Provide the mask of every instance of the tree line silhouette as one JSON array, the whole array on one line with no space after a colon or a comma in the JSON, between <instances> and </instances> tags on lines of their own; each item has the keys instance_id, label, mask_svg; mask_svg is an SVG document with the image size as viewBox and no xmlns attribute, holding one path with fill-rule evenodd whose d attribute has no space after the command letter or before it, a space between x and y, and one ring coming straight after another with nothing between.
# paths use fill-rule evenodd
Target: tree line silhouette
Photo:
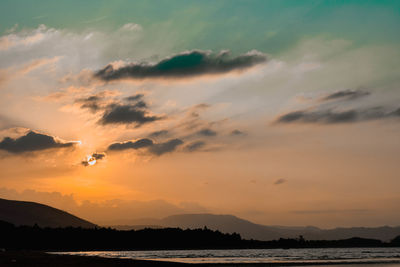
<instances>
[{"instance_id":1,"label":"tree line silhouette","mask_svg":"<svg viewBox=\"0 0 400 267\"><path fill-rule=\"evenodd\" d=\"M172 228L133 230L125 231L108 228L99 227L90 229L69 227L65 228L42 228L38 226L15 226L7 222L0 221L0 248L11 249L56 250L66 250L70 251L79 250L153 250L162 249L215 249L272 248L316 248L339 247L377 247L400 246L400 235L389 242L384 242L374 239L354 238L339 240L306 240L301 236L298 238L291 238L268 241L250 240L242 239L240 235L236 233L229 234L211 230L205 227L202 229L188 229Z\"/></svg>"}]
</instances>

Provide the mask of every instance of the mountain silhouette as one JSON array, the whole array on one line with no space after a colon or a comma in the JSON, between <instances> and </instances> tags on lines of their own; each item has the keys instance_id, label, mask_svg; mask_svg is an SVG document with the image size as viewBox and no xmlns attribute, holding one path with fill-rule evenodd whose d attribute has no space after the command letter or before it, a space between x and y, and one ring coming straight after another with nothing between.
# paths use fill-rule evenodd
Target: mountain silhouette
<instances>
[{"instance_id":1,"label":"mountain silhouette","mask_svg":"<svg viewBox=\"0 0 400 267\"><path fill-rule=\"evenodd\" d=\"M321 229L317 227L309 226L302 227L300 226L293 227L287 226L267 226L250 222L232 215L196 214L180 214L166 217L162 219L142 219L134 220L130 222L131 227L124 224L123 229L138 229L147 227L151 228L155 226L160 227L176 227L193 229L206 227L212 230L218 230L225 233L231 233L235 232L240 234L243 238L248 239L265 240L265 241L283 238L296 238L301 235L308 240L330 240L345 239L355 237L377 239L384 241L390 241L400 234L400 227L391 227L387 226L379 227L355 227L345 228ZM112 226L119 229L119 226Z\"/></svg>"},{"instance_id":2,"label":"mountain silhouette","mask_svg":"<svg viewBox=\"0 0 400 267\"><path fill-rule=\"evenodd\" d=\"M94 228L96 225L66 212L49 206L33 202L20 201L1 199L0 197L0 220L8 222L18 226L19 225L23 225L32 226L36 224L41 227L71 227Z\"/></svg>"}]
</instances>

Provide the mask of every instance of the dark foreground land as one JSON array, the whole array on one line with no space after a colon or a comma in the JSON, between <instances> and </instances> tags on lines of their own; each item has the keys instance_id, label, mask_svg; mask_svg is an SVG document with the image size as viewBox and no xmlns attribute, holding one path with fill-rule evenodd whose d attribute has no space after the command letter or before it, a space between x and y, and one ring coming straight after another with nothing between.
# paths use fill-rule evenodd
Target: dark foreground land
<instances>
[{"instance_id":1,"label":"dark foreground land","mask_svg":"<svg viewBox=\"0 0 400 267\"><path fill-rule=\"evenodd\" d=\"M301 237L293 239L283 239L268 241L248 240L242 239L240 235L236 233L229 234L210 230L206 228L202 229L188 229L184 230L179 228L149 229L125 231L120 231L109 228L96 228L92 229L76 228L41 228L37 226L15 226L9 223L0 221L0 248L4 248L8 251L16 250L49 251L79 251L102 250L142 250L175 249L253 249L282 248L339 248L362 247L391 247L400 246L400 236L395 238L389 242L382 242L381 240L358 238L353 238L341 240L306 240Z\"/></svg>"},{"instance_id":2,"label":"dark foreground land","mask_svg":"<svg viewBox=\"0 0 400 267\"><path fill-rule=\"evenodd\" d=\"M8 251L4 252L0 252L0 267L7 266L14 267L112 267L129 267L133 266L138 267L144 266L145 267L151 267L153 266L162 267L183 266L188 264L170 262L124 259L108 258L104 258L92 256L83 256L61 255L50 254L38 251Z\"/></svg>"},{"instance_id":3,"label":"dark foreground land","mask_svg":"<svg viewBox=\"0 0 400 267\"><path fill-rule=\"evenodd\" d=\"M154 267L172 267L176 266L181 267L199 265L202 267L231 267L235 266L240 267L252 267L256 266L260 267L265 266L310 266L321 267L325 266L340 267L355 267L359 266L380 267L396 267L400 266L399 262L373 263L348 263L344 262L340 263L320 263L316 262L282 263L251 263L203 264L192 264L173 262L142 260L107 258L103 258L95 256L84 256L62 255L50 254L40 251L15 250L11 251L0 252L0 267L73 267Z\"/></svg>"}]
</instances>

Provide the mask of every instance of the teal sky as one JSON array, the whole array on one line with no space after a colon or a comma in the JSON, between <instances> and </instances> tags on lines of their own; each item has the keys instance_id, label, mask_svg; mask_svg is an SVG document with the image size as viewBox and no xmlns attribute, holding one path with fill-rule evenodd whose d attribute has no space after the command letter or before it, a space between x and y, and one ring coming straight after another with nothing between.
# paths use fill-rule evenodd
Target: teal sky
<instances>
[{"instance_id":1,"label":"teal sky","mask_svg":"<svg viewBox=\"0 0 400 267\"><path fill-rule=\"evenodd\" d=\"M400 225L400 164L400 0L370 0L136 0L0 0L0 197L37 201L63 209L100 224L112 218L120 223L141 217L161 217L179 213L209 213L233 214L258 223L276 225L316 225L322 227Z\"/></svg>"},{"instance_id":2,"label":"teal sky","mask_svg":"<svg viewBox=\"0 0 400 267\"><path fill-rule=\"evenodd\" d=\"M81 1L77 0L65 1L56 1L46 0L38 2L26 0L4 0L1 5L0 18L0 31L3 32L17 24L22 28L34 28L41 24L50 27L80 31L88 28L92 28L112 31L126 23L135 22L156 34L160 31L172 32L179 41L176 45L175 50L190 49L194 48L218 50L228 48L235 52L242 52L251 49L257 49L266 53L277 54L294 45L299 41L312 36L323 36L327 38L352 40L355 44L378 43L398 43L400 39L400 2L395 0L390 1L380 0L346 0L338 1L306 0L302 1L294 0L262 0L192 1L173 0L135 1L121 0L117 1L95 0Z\"/></svg>"}]
</instances>

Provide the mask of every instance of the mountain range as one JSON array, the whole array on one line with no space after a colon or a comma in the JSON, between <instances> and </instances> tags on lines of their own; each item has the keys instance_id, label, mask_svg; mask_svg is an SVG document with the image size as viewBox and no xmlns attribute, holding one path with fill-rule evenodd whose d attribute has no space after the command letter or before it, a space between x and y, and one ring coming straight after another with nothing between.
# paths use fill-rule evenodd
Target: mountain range
<instances>
[{"instance_id":1,"label":"mountain range","mask_svg":"<svg viewBox=\"0 0 400 267\"><path fill-rule=\"evenodd\" d=\"M94 228L96 225L66 212L49 206L33 202L0 199L0 220L11 223L17 226L22 225L32 226L36 224L41 227L71 227Z\"/></svg>"},{"instance_id":2,"label":"mountain range","mask_svg":"<svg viewBox=\"0 0 400 267\"><path fill-rule=\"evenodd\" d=\"M322 229L312 226L301 227L277 226L268 226L254 223L237 217L232 215L218 215L205 213L203 214L183 214L170 216L160 219L137 219L129 221L123 225L107 225L116 229L123 230L136 230L146 228L156 228L177 227L185 229L207 228L213 230L218 230L224 233L239 233L243 238L267 241L282 238L295 238L302 236L308 240L335 240L356 237L378 239L384 241L389 241L400 235L400 227L391 227L387 226L377 227L361 227ZM4 221L17 225L27 225L32 226L36 224L42 227L73 227L92 228L97 226L92 223L61 210L45 205L33 202L0 199L0 220Z\"/></svg>"},{"instance_id":3,"label":"mountain range","mask_svg":"<svg viewBox=\"0 0 400 267\"><path fill-rule=\"evenodd\" d=\"M253 223L249 221L230 215L198 214L180 214L166 217L162 219L140 219L131 221L130 225L117 225L111 226L123 230L145 228L147 225L149 228L160 227L176 227L193 229L206 227L212 230L218 230L225 233L231 233L235 232L240 234L244 239L271 240L282 238L296 238L301 236L308 240L330 240L345 239L355 237L378 239L384 241L388 241L400 235L400 227L391 227L387 226L377 227L355 227L345 228L323 229L312 226L301 227L277 226L267 226Z\"/></svg>"}]
</instances>

